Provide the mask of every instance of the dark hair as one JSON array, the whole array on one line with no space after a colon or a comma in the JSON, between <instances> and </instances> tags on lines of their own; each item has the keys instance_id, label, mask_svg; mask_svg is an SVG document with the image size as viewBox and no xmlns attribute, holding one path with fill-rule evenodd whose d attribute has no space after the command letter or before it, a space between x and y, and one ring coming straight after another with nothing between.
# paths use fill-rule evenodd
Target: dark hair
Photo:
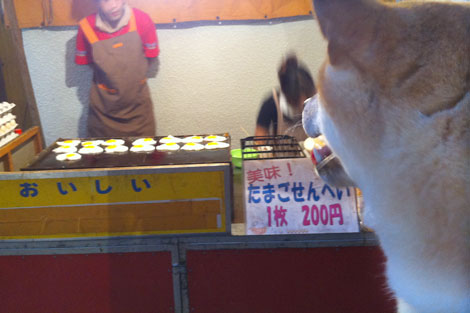
<instances>
[{"instance_id":1,"label":"dark hair","mask_svg":"<svg viewBox=\"0 0 470 313\"><path fill-rule=\"evenodd\" d=\"M313 79L308 70L304 67L299 65L297 59L295 55L289 55L286 59L281 65L278 71L278 76L283 94L285 95L288 102L292 104L293 103L298 103L301 97L304 96L308 98L313 96L316 92L316 88Z\"/></svg>"}]
</instances>

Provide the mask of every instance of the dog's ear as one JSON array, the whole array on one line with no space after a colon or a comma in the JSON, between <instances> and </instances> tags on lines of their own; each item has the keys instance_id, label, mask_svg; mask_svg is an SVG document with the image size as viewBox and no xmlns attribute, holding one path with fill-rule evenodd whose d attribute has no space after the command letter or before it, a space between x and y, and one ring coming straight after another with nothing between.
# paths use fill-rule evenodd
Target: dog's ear
<instances>
[{"instance_id":1,"label":"dog's ear","mask_svg":"<svg viewBox=\"0 0 470 313\"><path fill-rule=\"evenodd\" d=\"M328 42L328 52L331 64L335 65L341 61L342 57L346 54L354 54L355 50L367 48L377 34L376 28L380 18L387 12L388 6L373 0L314 0L314 6L316 18L320 26L321 31Z\"/></svg>"}]
</instances>

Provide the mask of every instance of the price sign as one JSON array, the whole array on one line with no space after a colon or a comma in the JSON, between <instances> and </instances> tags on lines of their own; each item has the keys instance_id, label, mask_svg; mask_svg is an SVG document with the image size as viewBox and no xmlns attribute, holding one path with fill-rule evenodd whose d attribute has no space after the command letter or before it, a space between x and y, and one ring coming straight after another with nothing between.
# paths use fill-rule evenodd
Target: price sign
<instances>
[{"instance_id":1,"label":"price sign","mask_svg":"<svg viewBox=\"0 0 470 313\"><path fill-rule=\"evenodd\" d=\"M307 233L332 233L359 232L359 227L356 203L355 188L338 188L328 185L315 173L311 161L306 158L294 158L289 159L251 160L243 162L246 217L246 233L250 235Z\"/></svg>"}]
</instances>

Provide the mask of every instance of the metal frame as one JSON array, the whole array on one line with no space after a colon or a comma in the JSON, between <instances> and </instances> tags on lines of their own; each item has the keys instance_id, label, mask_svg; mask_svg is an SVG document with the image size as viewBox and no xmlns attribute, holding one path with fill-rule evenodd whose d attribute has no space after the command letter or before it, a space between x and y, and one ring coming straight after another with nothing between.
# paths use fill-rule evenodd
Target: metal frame
<instances>
[{"instance_id":1,"label":"metal frame","mask_svg":"<svg viewBox=\"0 0 470 313\"><path fill-rule=\"evenodd\" d=\"M274 159L297 158L304 158L306 157L296 138L286 135L278 135L274 136L252 136L241 139L242 157L243 161L266 159ZM262 147L269 147L273 150L263 150ZM250 151L245 148L251 148L256 151Z\"/></svg>"},{"instance_id":2,"label":"metal frame","mask_svg":"<svg viewBox=\"0 0 470 313\"><path fill-rule=\"evenodd\" d=\"M378 246L378 240L374 233L361 232L363 233L287 235L253 236L235 236L220 234L213 236L200 236L192 235L172 236L168 235L113 238L71 239L25 240L6 240L0 241L0 256L17 255L52 255L75 254L122 253L170 251L172 263L173 292L174 296L174 308L176 313L189 313L190 309L186 260L187 251L194 250L248 249L308 248L333 247Z\"/></svg>"}]
</instances>

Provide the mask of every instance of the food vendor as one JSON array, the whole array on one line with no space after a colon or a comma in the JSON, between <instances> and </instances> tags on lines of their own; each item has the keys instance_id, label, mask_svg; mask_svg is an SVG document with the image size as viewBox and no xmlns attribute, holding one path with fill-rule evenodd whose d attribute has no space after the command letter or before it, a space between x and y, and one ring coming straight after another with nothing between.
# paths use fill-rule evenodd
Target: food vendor
<instances>
[{"instance_id":1,"label":"food vendor","mask_svg":"<svg viewBox=\"0 0 470 313\"><path fill-rule=\"evenodd\" d=\"M315 84L311 75L307 69L299 64L295 55L290 55L282 63L278 71L278 76L280 84L280 91L273 88L271 96L265 100L261 106L257 119L255 132L255 136L289 135L294 137L299 141L305 140L307 136L302 126L302 114L304 101L313 96L316 92Z\"/></svg>"},{"instance_id":2,"label":"food vendor","mask_svg":"<svg viewBox=\"0 0 470 313\"><path fill-rule=\"evenodd\" d=\"M139 136L155 136L156 130L152 101L146 79L150 64L154 62L159 53L159 49L155 26L150 17L145 13L129 6L126 0L95 0L98 7L98 13L90 15L80 21L76 44L76 51L75 62L80 65L91 64L94 70L94 75L90 93L90 102L88 118L88 137Z\"/></svg>"}]
</instances>

